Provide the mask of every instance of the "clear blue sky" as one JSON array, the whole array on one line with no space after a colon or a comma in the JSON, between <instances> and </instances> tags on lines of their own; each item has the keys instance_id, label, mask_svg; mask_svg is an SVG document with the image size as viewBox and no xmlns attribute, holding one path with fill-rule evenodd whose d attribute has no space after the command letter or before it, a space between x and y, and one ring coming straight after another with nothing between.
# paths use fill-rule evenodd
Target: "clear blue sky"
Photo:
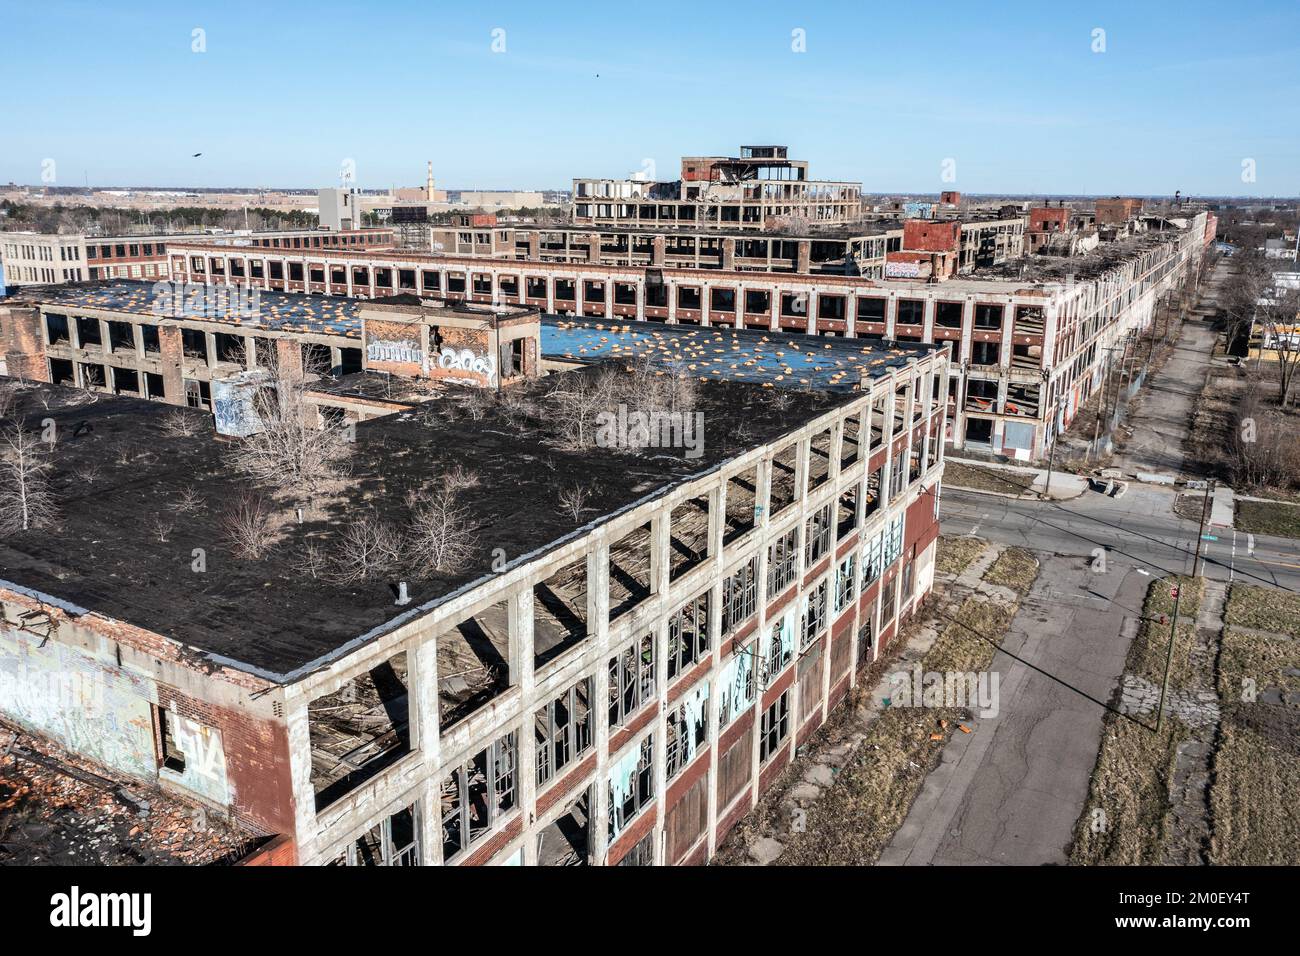
<instances>
[{"instance_id":1,"label":"clear blue sky","mask_svg":"<svg viewBox=\"0 0 1300 956\"><path fill-rule=\"evenodd\" d=\"M562 3L313 2L129 3L4 0L0 89L25 109L0 127L0 181L39 184L43 159L55 159L58 183L313 187L337 183L342 160L355 160L358 186L373 188L422 183L428 158L442 187L566 188L574 176L626 176L652 158L660 178L675 178L680 154L731 154L740 143L784 143L820 177L862 181L868 191L938 191L942 160L955 159L956 189L975 192L1297 195L1300 188L1300 2L944 2ZM206 30L206 53L190 52L194 28ZM1242 160L1255 160L1256 182L1242 182ZM805 30L806 52L791 51L795 29ZM505 53L493 53L493 29L504 29ZM1093 53L1096 28L1105 30L1105 52Z\"/></svg>"}]
</instances>

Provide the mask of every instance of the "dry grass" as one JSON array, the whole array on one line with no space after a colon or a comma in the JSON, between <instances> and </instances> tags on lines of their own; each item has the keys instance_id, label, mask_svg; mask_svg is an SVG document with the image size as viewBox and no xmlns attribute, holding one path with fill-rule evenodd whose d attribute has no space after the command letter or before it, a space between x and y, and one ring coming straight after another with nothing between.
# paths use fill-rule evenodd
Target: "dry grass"
<instances>
[{"instance_id":1,"label":"dry grass","mask_svg":"<svg viewBox=\"0 0 1300 956\"><path fill-rule=\"evenodd\" d=\"M1300 755L1280 749L1270 737L1253 727L1226 717L1221 728L1221 740L1214 759L1214 774L1210 794L1210 809L1213 826L1210 850L1211 863L1218 865L1300 865L1300 805L1294 797L1300 790Z\"/></svg>"},{"instance_id":2,"label":"dry grass","mask_svg":"<svg viewBox=\"0 0 1300 956\"><path fill-rule=\"evenodd\" d=\"M905 819L930 770L938 762L947 741L967 715L957 708L887 709L868 727L866 738L828 791L810 808L805 832L793 834L778 862L789 865L870 865L876 861ZM1014 615L1016 606L969 597L921 661L922 670L986 671L996 650L990 641L999 642Z\"/></svg>"},{"instance_id":3,"label":"dry grass","mask_svg":"<svg viewBox=\"0 0 1300 956\"><path fill-rule=\"evenodd\" d=\"M1300 638L1300 594L1271 588L1235 583L1230 588L1228 604L1225 610L1225 622L1229 625L1251 628Z\"/></svg>"},{"instance_id":4,"label":"dry grass","mask_svg":"<svg viewBox=\"0 0 1300 956\"><path fill-rule=\"evenodd\" d=\"M1070 854L1071 863L1079 865L1150 865L1160 863L1172 812L1169 793L1178 744L1187 732L1176 719L1168 718L1160 735L1126 718L1108 712L1088 798L1077 826Z\"/></svg>"},{"instance_id":5,"label":"dry grass","mask_svg":"<svg viewBox=\"0 0 1300 956\"><path fill-rule=\"evenodd\" d=\"M1240 531L1255 534L1263 534L1295 538L1300 538L1300 504L1278 503L1243 500L1237 499L1236 506L1235 527Z\"/></svg>"},{"instance_id":6,"label":"dry grass","mask_svg":"<svg viewBox=\"0 0 1300 956\"><path fill-rule=\"evenodd\" d=\"M946 459L943 480L945 485L1013 495L1017 495L1027 492L1033 481L1033 475L1011 470L970 465Z\"/></svg>"},{"instance_id":7,"label":"dry grass","mask_svg":"<svg viewBox=\"0 0 1300 956\"><path fill-rule=\"evenodd\" d=\"M1024 549L1012 547L1003 551L985 573L982 579L989 584L1010 588L1023 596L1028 593L1038 573L1039 563L1032 553Z\"/></svg>"},{"instance_id":8,"label":"dry grass","mask_svg":"<svg viewBox=\"0 0 1300 956\"><path fill-rule=\"evenodd\" d=\"M1108 711L1103 722L1103 735L1091 781L1088 799L1076 827L1070 854L1071 863L1082 865L1158 865L1168 836L1172 809L1169 794L1178 745L1187 735L1187 729L1176 719L1168 715L1160 734L1123 715ZM1162 681L1169 644L1169 624L1159 624L1159 614L1172 614L1171 586L1177 581L1181 589L1179 617L1195 617L1201 601L1203 583L1198 579L1180 578L1152 581L1143 608L1143 622L1128 651L1124 671L1158 685ZM1171 687L1181 687L1188 673L1190 653L1195 639L1195 626L1179 623L1170 675ZM1154 714L1142 722L1154 726Z\"/></svg>"},{"instance_id":9,"label":"dry grass","mask_svg":"<svg viewBox=\"0 0 1300 956\"><path fill-rule=\"evenodd\" d=\"M939 539L936 558L936 573L957 576L963 572L987 546L987 542L983 539L967 536L943 535Z\"/></svg>"}]
</instances>

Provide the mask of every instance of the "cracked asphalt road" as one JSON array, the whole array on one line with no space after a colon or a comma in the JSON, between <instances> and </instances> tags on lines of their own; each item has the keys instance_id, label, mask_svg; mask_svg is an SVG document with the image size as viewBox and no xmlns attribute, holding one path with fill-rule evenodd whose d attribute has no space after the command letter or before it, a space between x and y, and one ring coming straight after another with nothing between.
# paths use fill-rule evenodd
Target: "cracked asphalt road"
<instances>
[{"instance_id":1,"label":"cracked asphalt road","mask_svg":"<svg viewBox=\"0 0 1300 956\"><path fill-rule=\"evenodd\" d=\"M1017 614L991 666L1000 679L998 716L976 720L973 734L955 735L881 860L881 865L972 864L1063 865L1075 822L1084 806L1101 732L1103 708L1116 689L1146 590L1154 576L1190 572L1198 526L1172 513L1173 492L1136 485L1119 500L1089 493L1073 502L1031 502L946 490L941 509L942 528L946 534L969 534L1035 551L1042 563L1038 579ZM1220 580L1240 579L1300 590L1300 562L1294 540L1257 537L1249 554L1246 536L1220 531L1218 541L1207 543L1206 576ZM1091 570L1099 547L1105 562L1105 573Z\"/></svg>"}]
</instances>

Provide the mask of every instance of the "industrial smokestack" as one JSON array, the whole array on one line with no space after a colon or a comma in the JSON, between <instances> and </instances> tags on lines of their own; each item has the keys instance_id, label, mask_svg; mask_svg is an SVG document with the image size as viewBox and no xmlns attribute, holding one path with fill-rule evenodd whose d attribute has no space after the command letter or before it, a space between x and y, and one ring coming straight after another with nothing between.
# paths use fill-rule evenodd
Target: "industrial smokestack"
<instances>
[{"instance_id":1,"label":"industrial smokestack","mask_svg":"<svg viewBox=\"0 0 1300 956\"><path fill-rule=\"evenodd\" d=\"M432 168L432 161L429 159L427 167L426 201L431 202L434 200L434 180Z\"/></svg>"}]
</instances>

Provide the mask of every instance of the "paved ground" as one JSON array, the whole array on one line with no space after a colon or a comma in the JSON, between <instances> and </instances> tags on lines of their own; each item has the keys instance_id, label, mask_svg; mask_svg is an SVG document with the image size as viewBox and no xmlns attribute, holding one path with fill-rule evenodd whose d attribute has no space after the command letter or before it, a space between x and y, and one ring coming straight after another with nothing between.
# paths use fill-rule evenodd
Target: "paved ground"
<instances>
[{"instance_id":1,"label":"paved ground","mask_svg":"<svg viewBox=\"0 0 1300 956\"><path fill-rule=\"evenodd\" d=\"M1150 579L1129 571L1093 572L1087 559L1050 556L1042 564L1037 582L1017 614L991 669L1001 676L999 715L974 721L974 733L951 740L937 769L931 774L905 822L880 860L882 865L1065 864L1072 830L1085 802L1101 729L1103 708L1119 678L1141 598Z\"/></svg>"},{"instance_id":2,"label":"paved ground","mask_svg":"<svg viewBox=\"0 0 1300 956\"><path fill-rule=\"evenodd\" d=\"M1124 449L1115 455L1112 464L1126 474L1149 473L1176 475L1181 473L1184 457L1183 445L1197 399L1202 389L1217 334L1211 325L1216 314L1219 287L1226 275L1226 263L1222 259L1202 287L1200 299L1181 331L1172 354L1136 399L1129 412L1127 425L1133 429L1133 437Z\"/></svg>"},{"instance_id":3,"label":"paved ground","mask_svg":"<svg viewBox=\"0 0 1300 956\"><path fill-rule=\"evenodd\" d=\"M1100 738L1103 706L1115 692L1146 589L1153 576L1191 572L1197 525L1172 513L1174 494L1170 489L1137 485L1117 500L1091 493L1071 502L1031 502L945 489L941 506L942 527L945 534L967 534L1036 551L1042 563L1039 577L992 666L1001 677L1000 715L980 721L975 734L953 738L882 860L881 864L1063 863L1075 822L1084 804ZM1248 536L1227 532L1221 540L1205 543L1204 574L1214 581L1241 580L1300 590L1300 560L1290 539L1256 537L1253 553L1247 553ZM1105 572L1092 570L1099 554L1104 557Z\"/></svg>"}]
</instances>

